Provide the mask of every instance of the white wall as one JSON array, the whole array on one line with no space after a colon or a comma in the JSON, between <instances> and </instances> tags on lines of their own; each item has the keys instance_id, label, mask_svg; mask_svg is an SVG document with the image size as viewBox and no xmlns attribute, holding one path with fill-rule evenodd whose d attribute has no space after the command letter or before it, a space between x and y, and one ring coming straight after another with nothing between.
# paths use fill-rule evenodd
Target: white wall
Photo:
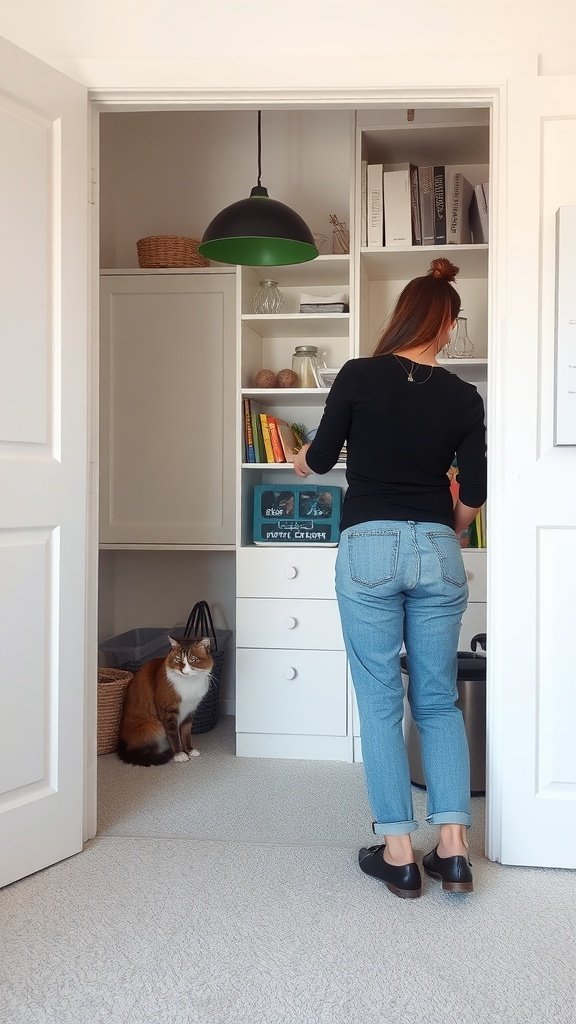
<instances>
[{"instance_id":1,"label":"white wall","mask_svg":"<svg viewBox=\"0 0 576 1024\"><path fill-rule=\"evenodd\" d=\"M358 66L364 67L363 79L376 85L386 79L386 55L438 53L438 62L449 64L462 54L539 54L542 75L576 73L576 5L573 0L489 0L467 4L459 0L411 0L410 4L395 4L381 0L294 0L265 4L258 0L129 0L53 0L49 4L35 0L0 0L0 34L88 85L96 87L175 85L248 88L257 85L320 86L358 85Z\"/></svg>"},{"instance_id":2,"label":"white wall","mask_svg":"<svg viewBox=\"0 0 576 1024\"><path fill-rule=\"evenodd\" d=\"M124 268L137 266L136 241L141 237L154 234L177 234L201 237L211 218L226 205L247 197L257 178L257 117L255 111L165 112L103 114L101 118L101 267ZM346 111L264 111L262 118L262 182L269 190L270 196L297 209L313 231L330 235L329 213L335 213L349 224L351 114Z\"/></svg>"}]
</instances>

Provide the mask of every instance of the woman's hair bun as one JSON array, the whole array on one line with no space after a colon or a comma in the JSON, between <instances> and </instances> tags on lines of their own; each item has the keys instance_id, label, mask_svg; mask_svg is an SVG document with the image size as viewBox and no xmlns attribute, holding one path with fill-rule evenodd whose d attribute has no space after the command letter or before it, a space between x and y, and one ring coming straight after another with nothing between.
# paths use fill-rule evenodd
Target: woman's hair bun
<instances>
[{"instance_id":1,"label":"woman's hair bun","mask_svg":"<svg viewBox=\"0 0 576 1024\"><path fill-rule=\"evenodd\" d=\"M450 282L454 281L460 269L445 258L437 258L432 261L430 269L428 273L437 279L441 279Z\"/></svg>"}]
</instances>

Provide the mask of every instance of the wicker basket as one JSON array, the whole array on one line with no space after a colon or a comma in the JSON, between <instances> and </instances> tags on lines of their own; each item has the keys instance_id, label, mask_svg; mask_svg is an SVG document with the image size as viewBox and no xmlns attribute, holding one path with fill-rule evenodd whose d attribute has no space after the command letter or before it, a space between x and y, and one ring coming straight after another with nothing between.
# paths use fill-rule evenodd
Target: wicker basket
<instances>
[{"instance_id":1,"label":"wicker basket","mask_svg":"<svg viewBox=\"0 0 576 1024\"><path fill-rule=\"evenodd\" d=\"M137 241L138 263L141 268L209 267L209 261L198 253L199 239L194 238L171 235L146 236Z\"/></svg>"},{"instance_id":2,"label":"wicker basket","mask_svg":"<svg viewBox=\"0 0 576 1024\"><path fill-rule=\"evenodd\" d=\"M134 673L114 668L99 668L98 673L97 754L104 754L116 751L126 689Z\"/></svg>"}]
</instances>

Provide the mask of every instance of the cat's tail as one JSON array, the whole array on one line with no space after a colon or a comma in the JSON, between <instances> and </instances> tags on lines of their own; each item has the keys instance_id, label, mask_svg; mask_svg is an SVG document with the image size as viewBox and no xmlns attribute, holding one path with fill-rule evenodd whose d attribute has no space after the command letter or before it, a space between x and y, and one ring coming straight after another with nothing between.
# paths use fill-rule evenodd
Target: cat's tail
<instances>
[{"instance_id":1,"label":"cat's tail","mask_svg":"<svg viewBox=\"0 0 576 1024\"><path fill-rule=\"evenodd\" d=\"M142 766L152 766L161 765L171 761L173 757L173 753L170 747L160 747L155 744L151 744L141 747L129 747L123 739L119 739L117 750L118 757L125 763Z\"/></svg>"}]
</instances>

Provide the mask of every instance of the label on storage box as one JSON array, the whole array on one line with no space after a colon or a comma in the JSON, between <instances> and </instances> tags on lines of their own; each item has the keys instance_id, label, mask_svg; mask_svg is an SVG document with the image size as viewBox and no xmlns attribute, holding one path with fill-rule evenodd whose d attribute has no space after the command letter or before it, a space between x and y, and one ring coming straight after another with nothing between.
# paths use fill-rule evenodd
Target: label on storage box
<instances>
[{"instance_id":1,"label":"label on storage box","mask_svg":"<svg viewBox=\"0 0 576 1024\"><path fill-rule=\"evenodd\" d=\"M341 491L337 488L297 485L282 488L255 487L254 522L254 543L293 543L336 544L339 538L339 527Z\"/></svg>"}]
</instances>

